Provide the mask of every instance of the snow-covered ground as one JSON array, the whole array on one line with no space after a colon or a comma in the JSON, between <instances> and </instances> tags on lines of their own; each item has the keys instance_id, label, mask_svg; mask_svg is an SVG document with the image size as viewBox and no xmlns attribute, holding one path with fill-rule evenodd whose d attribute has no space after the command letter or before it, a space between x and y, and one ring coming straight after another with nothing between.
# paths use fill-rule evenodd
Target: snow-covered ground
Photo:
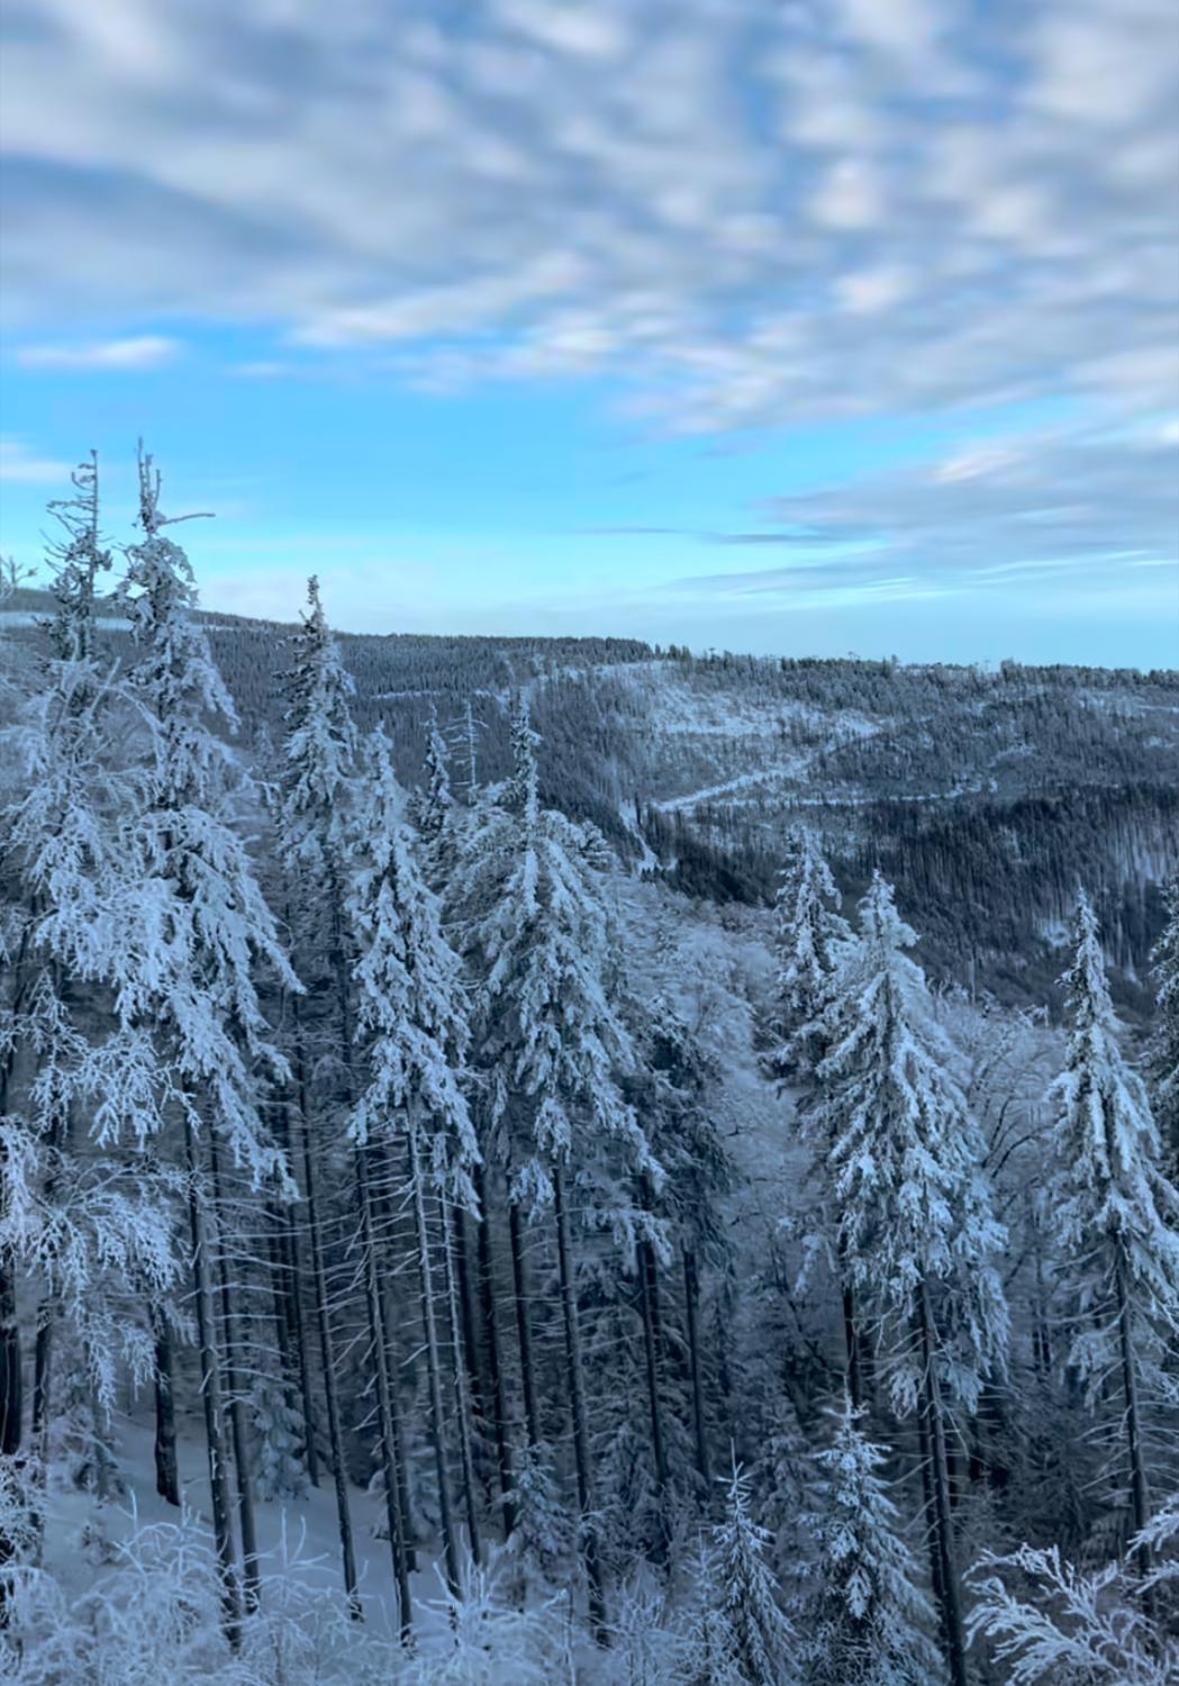
<instances>
[{"instance_id":1,"label":"snow-covered ground","mask_svg":"<svg viewBox=\"0 0 1179 1686\"><path fill-rule=\"evenodd\" d=\"M262 1584L260 1615L247 1625L241 1653L234 1657L220 1636L212 1564L208 1470L195 1422L180 1427L177 1446L183 1508L170 1506L156 1494L150 1414L138 1407L113 1420L114 1488L105 1502L55 1481L48 1494L42 1563L25 1584L21 1655L0 1650L0 1678L25 1686L154 1686L155 1681L223 1680L227 1686L401 1686L529 1686L622 1681L611 1660L592 1656L567 1594L529 1595L526 1610L517 1609L514 1566L493 1546L487 1572L469 1576L467 1604L457 1611L449 1604L433 1544L418 1544L418 1571L411 1576L413 1639L408 1651L400 1642L389 1546L377 1533L385 1510L379 1495L349 1489L363 1621L349 1620L341 1572L333 1485L327 1472L303 1500L255 1501Z\"/></svg>"}]
</instances>

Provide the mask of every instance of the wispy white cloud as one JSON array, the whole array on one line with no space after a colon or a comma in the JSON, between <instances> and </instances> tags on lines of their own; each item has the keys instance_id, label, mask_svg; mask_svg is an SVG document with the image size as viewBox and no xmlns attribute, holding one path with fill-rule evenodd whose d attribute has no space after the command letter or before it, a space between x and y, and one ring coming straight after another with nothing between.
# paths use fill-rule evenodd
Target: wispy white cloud
<instances>
[{"instance_id":1,"label":"wispy white cloud","mask_svg":"<svg viewBox=\"0 0 1179 1686\"><path fill-rule=\"evenodd\" d=\"M68 488L71 466L64 462L37 456L18 438L0 438L0 482L35 485L57 484Z\"/></svg>"},{"instance_id":2,"label":"wispy white cloud","mask_svg":"<svg viewBox=\"0 0 1179 1686\"><path fill-rule=\"evenodd\" d=\"M855 481L826 493L780 499L771 507L782 526L747 535L727 535L729 542L787 547L790 559L767 568L703 574L674 583L722 598L800 596L835 588L869 592L885 585L960 594L1068 573L1087 586L1097 614L1125 589L1127 567L1179 568L1179 438L1170 420L1132 428L1047 430L983 444L922 465ZM1179 626L1179 578L1160 573L1159 591Z\"/></svg>"},{"instance_id":3,"label":"wispy white cloud","mask_svg":"<svg viewBox=\"0 0 1179 1686\"><path fill-rule=\"evenodd\" d=\"M173 338L155 335L141 336L74 344L39 344L23 346L17 353L17 359L23 366L56 370L109 372L148 370L158 368L174 361L182 350L180 342Z\"/></svg>"},{"instance_id":4,"label":"wispy white cloud","mask_svg":"<svg viewBox=\"0 0 1179 1686\"><path fill-rule=\"evenodd\" d=\"M1157 399L1177 337L1171 116L1179 91L1179 38L1169 0L997 0L983 9L958 0L676 0L477 0L444 23L431 0L378 9L370 1L162 8L140 0L83 0L14 0L6 86L8 310L29 319L67 304L271 319L305 343L358 347L422 341L447 379L621 369L663 416L696 428L869 409L987 402L997 395L1064 390L1131 403Z\"/></svg>"},{"instance_id":5,"label":"wispy white cloud","mask_svg":"<svg viewBox=\"0 0 1179 1686\"><path fill-rule=\"evenodd\" d=\"M263 321L326 366L376 362L431 388L612 373L625 384L637 413L689 433L843 415L977 407L1048 396L1070 400L1094 423L1086 438L1040 440L1033 469L958 455L925 476L858 486L800 519L858 523L891 543L909 521L914 556L1021 558L1031 531L1043 554L1110 554L1119 526L1136 554L1160 551L1170 462L1110 441L1112 424L1172 406L1179 378L1173 113L1179 103L1179 39L1171 0L665 0L483 0L441 11L433 0L235 3L172 8L141 0L10 0L3 110L7 313L29 338L76 314ZM99 346L29 345L24 360L47 368L153 368L177 348L148 334ZM277 376L282 354L237 372Z\"/></svg>"}]
</instances>

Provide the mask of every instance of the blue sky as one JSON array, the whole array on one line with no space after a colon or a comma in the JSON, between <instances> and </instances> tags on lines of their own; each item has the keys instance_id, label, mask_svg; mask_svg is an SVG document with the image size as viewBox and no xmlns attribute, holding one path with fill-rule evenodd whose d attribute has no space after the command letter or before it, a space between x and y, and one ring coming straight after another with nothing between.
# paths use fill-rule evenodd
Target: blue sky
<instances>
[{"instance_id":1,"label":"blue sky","mask_svg":"<svg viewBox=\"0 0 1179 1686\"><path fill-rule=\"evenodd\" d=\"M4 261L0 363L0 548L29 564L71 459L100 450L112 535L127 537L136 436L158 455L171 507L217 512L185 534L209 605L290 618L314 569L338 624L356 630L594 632L762 651L958 659L1039 658L1172 666L1179 658L1179 38L1169 0L821 0L560 0L479 0L470 4L207 0L199 9L167 0L8 0L0 78Z\"/></svg>"}]
</instances>

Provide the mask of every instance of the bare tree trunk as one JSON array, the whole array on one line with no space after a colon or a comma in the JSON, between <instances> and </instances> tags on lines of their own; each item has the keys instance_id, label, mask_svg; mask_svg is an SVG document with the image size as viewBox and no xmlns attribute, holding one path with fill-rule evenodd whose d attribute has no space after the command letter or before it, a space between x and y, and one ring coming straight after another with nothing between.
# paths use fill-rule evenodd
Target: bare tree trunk
<instances>
[{"instance_id":1,"label":"bare tree trunk","mask_svg":"<svg viewBox=\"0 0 1179 1686\"><path fill-rule=\"evenodd\" d=\"M8 1248L0 1249L0 1454L17 1460L21 1448L23 1424L23 1387L21 1346L15 1299L14 1263ZM11 1535L0 1528L0 1631L9 1624L9 1581L4 1569L16 1558L17 1543ZM5 1174L2 1153L0 1149L0 1215L4 1202L3 1179Z\"/></svg>"},{"instance_id":2,"label":"bare tree trunk","mask_svg":"<svg viewBox=\"0 0 1179 1686\"><path fill-rule=\"evenodd\" d=\"M929 1465L934 1515L933 1548L936 1557L935 1582L940 1578L940 1602L947 1661L953 1686L968 1686L960 1590L953 1533L943 1410L934 1359L934 1332L928 1285L923 1282L918 1301L917 1318L924 1380L922 1407L928 1427L930 1461Z\"/></svg>"},{"instance_id":3,"label":"bare tree trunk","mask_svg":"<svg viewBox=\"0 0 1179 1686\"><path fill-rule=\"evenodd\" d=\"M191 1120L186 1115L184 1127L189 1194L189 1212L203 1398L210 1483L212 1521L222 1590L222 1626L231 1648L238 1649L241 1637L241 1615L227 1476L220 1356L217 1349L212 1277Z\"/></svg>"},{"instance_id":4,"label":"bare tree trunk","mask_svg":"<svg viewBox=\"0 0 1179 1686\"><path fill-rule=\"evenodd\" d=\"M457 1599L462 1595L445 1440L445 1421L442 1404L441 1371L430 1259L430 1244L419 1150L417 1121L411 1114L407 1132L409 1171L414 1209L426 1352L431 1425L446 1580L452 1597Z\"/></svg>"},{"instance_id":5,"label":"bare tree trunk","mask_svg":"<svg viewBox=\"0 0 1179 1686\"><path fill-rule=\"evenodd\" d=\"M596 1521L593 1514L593 1479L575 1279L562 1165L553 1165L553 1182L558 1244L560 1290L563 1308L580 1520L581 1547L587 1575L590 1620L596 1643L603 1647L609 1643L603 1583L599 1556Z\"/></svg>"},{"instance_id":6,"label":"bare tree trunk","mask_svg":"<svg viewBox=\"0 0 1179 1686\"><path fill-rule=\"evenodd\" d=\"M536 1400L531 1337L531 1326L526 1261L524 1255L523 1220L518 1204L509 1199L509 1231L518 1344L525 1419L526 1442L531 1449L540 1443L539 1419Z\"/></svg>"},{"instance_id":7,"label":"bare tree trunk","mask_svg":"<svg viewBox=\"0 0 1179 1686\"><path fill-rule=\"evenodd\" d=\"M392 1159L387 1142L377 1141L370 1144L371 1163L378 1171L373 1186L374 1233L378 1241L381 1283L380 1301L386 1366L390 1381L389 1401L394 1460L398 1484L398 1500L401 1512L407 1571L412 1574L418 1570L417 1543L409 1488L408 1463L404 1448L400 1402L400 1336L402 1320L394 1288L398 1266L394 1232L396 1224L393 1196L395 1180ZM408 1251L409 1243L403 1238L403 1251Z\"/></svg>"},{"instance_id":8,"label":"bare tree trunk","mask_svg":"<svg viewBox=\"0 0 1179 1686\"><path fill-rule=\"evenodd\" d=\"M0 1455L15 1456L20 1450L23 1427L23 1376L20 1334L16 1309L14 1265L8 1250L4 1249L4 1256L0 1258Z\"/></svg>"},{"instance_id":9,"label":"bare tree trunk","mask_svg":"<svg viewBox=\"0 0 1179 1686\"><path fill-rule=\"evenodd\" d=\"M23 1431L23 1372L21 1342L16 1303L15 1259L11 1248L0 1246L0 1455L15 1459L20 1453ZM8 1624L8 1579L3 1571L16 1555L16 1542L0 1528L0 1629ZM11 1050L0 1067L0 1115L8 1113L7 1098L15 1057ZM0 1220L7 1215L9 1188L5 1149L0 1144ZM14 1016L19 1010L22 992L19 982L13 1003Z\"/></svg>"},{"instance_id":10,"label":"bare tree trunk","mask_svg":"<svg viewBox=\"0 0 1179 1686\"><path fill-rule=\"evenodd\" d=\"M241 1534L246 1613L251 1615L259 1608L261 1594L260 1559L258 1551L253 1492L249 1461L249 1443L238 1366L239 1346L236 1315L222 1228L224 1205L218 1150L214 1133L209 1131L209 1150L215 1222L218 1234L217 1257L225 1356L225 1374L238 1498L239 1525Z\"/></svg>"},{"instance_id":11,"label":"bare tree trunk","mask_svg":"<svg viewBox=\"0 0 1179 1686\"><path fill-rule=\"evenodd\" d=\"M922 1514L924 1536L930 1555L931 1585L940 1620L944 1602L944 1597L941 1561L936 1542L936 1530L934 1488L932 1476L933 1462L932 1442L928 1420L923 1408L917 1412L918 1446L923 1497Z\"/></svg>"},{"instance_id":12,"label":"bare tree trunk","mask_svg":"<svg viewBox=\"0 0 1179 1686\"><path fill-rule=\"evenodd\" d=\"M1143 1450L1137 1367L1133 1345L1132 1310L1127 1289L1125 1260L1119 1248L1115 1279L1126 1431L1131 1480L1131 1500L1135 1534L1145 1529L1150 1519L1150 1502ZM1142 1542L1134 1553L1140 1574L1146 1576L1151 1570L1151 1554L1149 1546Z\"/></svg>"},{"instance_id":13,"label":"bare tree trunk","mask_svg":"<svg viewBox=\"0 0 1179 1686\"><path fill-rule=\"evenodd\" d=\"M304 1427L304 1461L309 1484L316 1488L319 1483L316 1412L303 1312L299 1250L293 1220L279 1205L275 1210L277 1248L280 1267L276 1290L289 1340L280 1347L280 1358L292 1398L295 1391L293 1376L297 1369ZM275 1105L276 1135L288 1166L293 1169L292 1147L287 1104L281 1100Z\"/></svg>"},{"instance_id":14,"label":"bare tree trunk","mask_svg":"<svg viewBox=\"0 0 1179 1686\"><path fill-rule=\"evenodd\" d=\"M395 1436L392 1394L389 1371L373 1209L366 1147L356 1148L356 1172L362 1230L363 1270L371 1343L377 1389L378 1421L387 1522L395 1581L398 1597L400 1634L403 1644L409 1644L412 1634L412 1613L401 1497L399 1437Z\"/></svg>"},{"instance_id":15,"label":"bare tree trunk","mask_svg":"<svg viewBox=\"0 0 1179 1686\"><path fill-rule=\"evenodd\" d=\"M841 1237L838 1248L840 1275L842 1318L845 1352L845 1376L848 1395L853 1410L859 1410L863 1403L863 1393L860 1358L860 1346L856 1318L854 1290L846 1263L846 1247Z\"/></svg>"},{"instance_id":16,"label":"bare tree trunk","mask_svg":"<svg viewBox=\"0 0 1179 1686\"><path fill-rule=\"evenodd\" d=\"M40 1303L37 1313L34 1355L30 1426L30 1438L35 1455L43 1466L46 1460L49 1417L54 1324L56 1320L57 1308L56 1296L49 1294Z\"/></svg>"},{"instance_id":17,"label":"bare tree trunk","mask_svg":"<svg viewBox=\"0 0 1179 1686\"><path fill-rule=\"evenodd\" d=\"M683 1255L686 1325L693 1408L693 1418L697 1469L707 1492L711 1485L710 1463L705 1420L698 1323L699 1284L697 1262L694 1252L685 1247Z\"/></svg>"},{"instance_id":18,"label":"bare tree trunk","mask_svg":"<svg viewBox=\"0 0 1179 1686\"><path fill-rule=\"evenodd\" d=\"M456 1228L461 1235L461 1225L449 1223L444 1198L442 1216L442 1237L446 1292L452 1349L460 1455L470 1554L477 1567L483 1560L472 1443L473 1439L472 1416L467 1373L464 1360L460 1312L460 1296L452 1251L451 1237ZM452 1216L460 1220L463 1214L457 1210Z\"/></svg>"},{"instance_id":19,"label":"bare tree trunk","mask_svg":"<svg viewBox=\"0 0 1179 1686\"><path fill-rule=\"evenodd\" d=\"M509 1537L515 1525L516 1511L511 1496L514 1489L514 1477L497 1320L490 1217L487 1199L487 1183L483 1168L479 1165L473 1177L481 1215L477 1246L479 1299L486 1346L489 1386L493 1415L500 1491L503 1508L502 1520L504 1539Z\"/></svg>"},{"instance_id":20,"label":"bare tree trunk","mask_svg":"<svg viewBox=\"0 0 1179 1686\"><path fill-rule=\"evenodd\" d=\"M23 1368L15 1289L16 1263L11 1248L0 1246L0 1455L15 1457L21 1449L23 1427ZM20 1017L28 987L27 966L32 917L26 921L14 963L16 982L9 1010L14 1021ZM0 1066L0 1116L7 1115L9 1108L9 1090L16 1065L16 1042L10 1045ZM0 1219L8 1215L9 1185L5 1148L0 1144ZM11 1543L0 1534L0 1565L12 1559ZM34 902L30 915L37 910Z\"/></svg>"},{"instance_id":21,"label":"bare tree trunk","mask_svg":"<svg viewBox=\"0 0 1179 1686\"><path fill-rule=\"evenodd\" d=\"M180 1498L176 1442L173 1347L171 1330L163 1308L153 1301L149 1308L154 1345L154 1379L155 1427L154 1450L157 1493L171 1505L180 1506Z\"/></svg>"},{"instance_id":22,"label":"bare tree trunk","mask_svg":"<svg viewBox=\"0 0 1179 1686\"><path fill-rule=\"evenodd\" d=\"M644 1338L644 1349L653 1459L659 1511L661 1552L667 1547L665 1501L669 1477L661 1393L661 1378L663 1355L663 1337L657 1263L654 1246L649 1239L638 1243L637 1258L640 1282L640 1300ZM650 1178L644 1175L641 1180L641 1193L644 1210L651 1211L654 1206L654 1194Z\"/></svg>"},{"instance_id":23,"label":"bare tree trunk","mask_svg":"<svg viewBox=\"0 0 1179 1686\"><path fill-rule=\"evenodd\" d=\"M470 1433L469 1449L473 1467L477 1470L485 1501L489 1506L495 1502L494 1480L476 1451L489 1445L492 1436L487 1381L477 1325L471 1274L471 1252L468 1231L468 1213L459 1205L446 1209L446 1256L452 1280L459 1345L455 1345L456 1363L463 1364Z\"/></svg>"},{"instance_id":24,"label":"bare tree trunk","mask_svg":"<svg viewBox=\"0 0 1179 1686\"><path fill-rule=\"evenodd\" d=\"M307 1214L315 1304L321 1354L324 1397L344 1582L350 1617L361 1620L355 1552L339 1405L335 1355L331 1324L329 1295L319 1210L316 1163L310 1135L305 1057L296 1008L295 1057L302 1131L304 1191Z\"/></svg>"},{"instance_id":25,"label":"bare tree trunk","mask_svg":"<svg viewBox=\"0 0 1179 1686\"><path fill-rule=\"evenodd\" d=\"M408 1510L405 1500L405 1472L395 1414L396 1404L390 1380L386 1325L381 1292L373 1195L369 1174L369 1147L357 1147L354 1158L361 1220L365 1296L377 1386L380 1443L391 1554L399 1607L400 1636L405 1645L412 1637L412 1611L405 1526ZM345 1102L350 1117L355 1107L356 1089L353 1059L354 1035L348 969L343 896L336 869L329 867L328 896L331 930L331 965L335 977L345 1081Z\"/></svg>"}]
</instances>

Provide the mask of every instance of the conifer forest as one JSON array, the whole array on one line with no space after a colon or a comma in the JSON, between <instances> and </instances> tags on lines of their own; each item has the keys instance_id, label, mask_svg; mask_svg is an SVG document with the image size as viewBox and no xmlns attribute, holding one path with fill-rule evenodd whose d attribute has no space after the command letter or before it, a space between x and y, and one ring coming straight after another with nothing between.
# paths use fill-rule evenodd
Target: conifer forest
<instances>
[{"instance_id":1,"label":"conifer forest","mask_svg":"<svg viewBox=\"0 0 1179 1686\"><path fill-rule=\"evenodd\" d=\"M0 626L0 1678L30 1686L216 1681L232 1686L529 1686L1174 1686L1179 1672L1179 681L1175 671L758 658L613 639L337 635L327 559L284 625L202 611L195 578L204 534L141 449L134 522L112 533L93 455L49 504L47 571L37 588L9 570Z\"/></svg>"}]
</instances>

